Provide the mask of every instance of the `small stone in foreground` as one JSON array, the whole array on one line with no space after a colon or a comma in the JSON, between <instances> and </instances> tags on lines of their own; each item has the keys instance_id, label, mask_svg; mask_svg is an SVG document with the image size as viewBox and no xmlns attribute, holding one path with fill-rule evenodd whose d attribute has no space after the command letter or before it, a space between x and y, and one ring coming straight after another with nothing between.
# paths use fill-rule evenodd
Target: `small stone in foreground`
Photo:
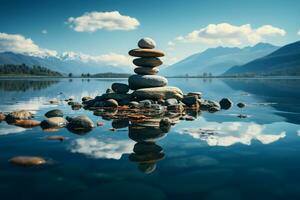
<instances>
[{"instance_id":1,"label":"small stone in foreground","mask_svg":"<svg viewBox=\"0 0 300 200\"><path fill-rule=\"evenodd\" d=\"M28 167L31 166L36 166L46 164L46 160L45 159L41 157L25 156L16 156L18 157L13 157L13 158L9 160L9 162L16 165Z\"/></svg>"},{"instance_id":2,"label":"small stone in foreground","mask_svg":"<svg viewBox=\"0 0 300 200\"><path fill-rule=\"evenodd\" d=\"M129 86L127 84L121 83L113 83L112 86L112 90L116 93L122 94L126 94L129 90Z\"/></svg>"},{"instance_id":3,"label":"small stone in foreground","mask_svg":"<svg viewBox=\"0 0 300 200\"><path fill-rule=\"evenodd\" d=\"M232 101L231 100L227 98L223 98L219 103L221 107L221 109L228 110L232 105Z\"/></svg>"},{"instance_id":4,"label":"small stone in foreground","mask_svg":"<svg viewBox=\"0 0 300 200\"><path fill-rule=\"evenodd\" d=\"M63 112L61 110L57 109L52 109L54 110L51 110L46 113L45 112L45 116L48 118L55 117L63 117Z\"/></svg>"}]
</instances>

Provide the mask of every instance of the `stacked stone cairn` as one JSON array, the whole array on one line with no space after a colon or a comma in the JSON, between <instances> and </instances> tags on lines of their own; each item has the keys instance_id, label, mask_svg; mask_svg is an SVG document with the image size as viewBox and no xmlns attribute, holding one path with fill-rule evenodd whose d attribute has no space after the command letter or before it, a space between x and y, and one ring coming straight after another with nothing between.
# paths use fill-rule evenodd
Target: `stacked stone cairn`
<instances>
[{"instance_id":1,"label":"stacked stone cairn","mask_svg":"<svg viewBox=\"0 0 300 200\"><path fill-rule=\"evenodd\" d=\"M157 112L162 118L169 114L167 111L178 114L183 115L190 109L199 111L199 109L206 110L212 112L220 110L220 106L219 103L213 101L203 100L200 92L190 92L184 95L180 89L176 87L168 86L168 81L165 77L157 75L159 71L158 67L163 63L160 58L165 55L163 51L155 49L156 45L155 41L150 38L142 38L138 43L138 48L130 50L128 54L136 58L133 59L133 64L137 66L134 70L135 74L130 76L128 79L128 84L122 83L113 83L111 87L103 94L94 98L84 98L82 103L85 109L93 110L95 115L113 119L122 118L134 115L142 115L149 117L157 116ZM149 110L150 114L146 114Z\"/></svg>"},{"instance_id":2,"label":"stacked stone cairn","mask_svg":"<svg viewBox=\"0 0 300 200\"><path fill-rule=\"evenodd\" d=\"M162 51L154 49L156 45L155 41L150 38L142 38L138 43L139 48L130 50L128 54L135 57L139 57L133 60L133 64L138 67L133 70L136 74L129 77L128 81L130 89L135 90L133 96L138 99L142 99L161 100L172 98L178 99L182 99L183 95L181 90L175 87L171 87L167 86L168 80L164 77L157 75L159 71L158 67L163 63L160 58L166 55Z\"/></svg>"}]
</instances>

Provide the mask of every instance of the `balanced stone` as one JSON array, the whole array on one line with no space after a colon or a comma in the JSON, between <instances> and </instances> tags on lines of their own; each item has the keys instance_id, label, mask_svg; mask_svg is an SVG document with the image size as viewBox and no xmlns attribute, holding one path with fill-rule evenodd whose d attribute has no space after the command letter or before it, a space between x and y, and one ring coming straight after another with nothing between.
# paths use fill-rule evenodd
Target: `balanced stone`
<instances>
[{"instance_id":1,"label":"balanced stone","mask_svg":"<svg viewBox=\"0 0 300 200\"><path fill-rule=\"evenodd\" d=\"M137 58L133 60L133 62L136 66L147 67L152 67L150 68L160 66L163 62L158 58L152 57L148 58Z\"/></svg>"},{"instance_id":2,"label":"balanced stone","mask_svg":"<svg viewBox=\"0 0 300 200\"><path fill-rule=\"evenodd\" d=\"M158 50L150 49L134 49L129 51L129 55L136 57L148 57L146 58L153 57L163 57L165 55L162 51Z\"/></svg>"},{"instance_id":3,"label":"balanced stone","mask_svg":"<svg viewBox=\"0 0 300 200\"><path fill-rule=\"evenodd\" d=\"M136 74L145 75L156 75L159 71L159 69L158 68L142 67L138 67L134 69L134 71Z\"/></svg>"},{"instance_id":4,"label":"balanced stone","mask_svg":"<svg viewBox=\"0 0 300 200\"><path fill-rule=\"evenodd\" d=\"M183 94L181 90L179 88L175 87L165 86L166 87L161 87L145 88L139 89L134 92L133 91L133 96L137 98L138 99L151 99L155 100L162 99L168 99L172 98L181 99L183 98Z\"/></svg>"},{"instance_id":5,"label":"balanced stone","mask_svg":"<svg viewBox=\"0 0 300 200\"><path fill-rule=\"evenodd\" d=\"M161 76L153 75L133 75L128 78L129 87L130 89L134 90L142 88L143 88L162 87L167 85L168 82L167 79Z\"/></svg>"},{"instance_id":6,"label":"balanced stone","mask_svg":"<svg viewBox=\"0 0 300 200\"><path fill-rule=\"evenodd\" d=\"M139 39L138 46L141 48L147 49L151 49L155 48L156 44L154 40L150 38L146 37L144 39L143 37L140 41Z\"/></svg>"}]
</instances>

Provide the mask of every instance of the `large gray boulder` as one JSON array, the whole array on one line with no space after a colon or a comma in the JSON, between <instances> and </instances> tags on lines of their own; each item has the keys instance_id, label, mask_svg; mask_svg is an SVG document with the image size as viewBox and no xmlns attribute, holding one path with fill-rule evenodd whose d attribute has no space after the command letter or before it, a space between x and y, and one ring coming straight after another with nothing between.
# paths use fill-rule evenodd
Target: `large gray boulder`
<instances>
[{"instance_id":1,"label":"large gray boulder","mask_svg":"<svg viewBox=\"0 0 300 200\"><path fill-rule=\"evenodd\" d=\"M181 90L178 88L177 87L165 86L166 87L161 87L145 88L139 89L134 92L133 92L132 96L136 98L141 100L144 99L153 99L151 100L167 99L174 98L179 99L179 100L183 98L183 94Z\"/></svg>"},{"instance_id":2,"label":"large gray boulder","mask_svg":"<svg viewBox=\"0 0 300 200\"><path fill-rule=\"evenodd\" d=\"M130 89L134 90L142 88L143 88L162 87L167 85L168 83L167 79L161 76L155 75L131 75L128 80Z\"/></svg>"}]
</instances>

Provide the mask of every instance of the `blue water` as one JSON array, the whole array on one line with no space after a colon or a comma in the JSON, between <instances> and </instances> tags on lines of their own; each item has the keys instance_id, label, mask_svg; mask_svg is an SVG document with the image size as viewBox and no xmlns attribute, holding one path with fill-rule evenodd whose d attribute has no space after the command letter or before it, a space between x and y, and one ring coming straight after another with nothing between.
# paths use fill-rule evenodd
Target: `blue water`
<instances>
[{"instance_id":1,"label":"blue water","mask_svg":"<svg viewBox=\"0 0 300 200\"><path fill-rule=\"evenodd\" d=\"M86 110L73 111L63 100L57 105L53 105L48 102L54 99L61 100L71 97L78 101L84 96L95 96L104 92L114 82L126 82L126 79L58 79L7 80L0 80L0 111L7 112L19 109L27 109L35 113L35 119L43 121L45 112L54 108L62 109L68 116L87 115L95 122L103 122L105 126L97 127L86 135L77 135L64 129L54 132L45 132L39 127L28 129L6 124L6 122L0 123L0 192L1 199L140 199L242 199L300 199L300 193L300 101L300 79L169 79L169 85L180 87L184 92L201 91L204 98L218 101L224 97L230 98L234 103L244 102L248 105L242 110L234 106L229 110L212 113L193 113L198 118L194 121L179 121L168 133L154 137L155 143L163 149L163 153L158 155L154 152L154 159L144 164L129 159L137 142L129 138L128 128L119 129L115 132L110 131L112 121L105 120ZM49 164L40 167L26 168L12 165L7 161L12 157L21 155L41 156L47 158ZM50 141L45 138L51 135L61 135L67 137L64 142ZM241 113L246 114L249 118L241 119L236 116ZM202 134L203 130L211 130L214 134Z\"/></svg>"}]
</instances>

